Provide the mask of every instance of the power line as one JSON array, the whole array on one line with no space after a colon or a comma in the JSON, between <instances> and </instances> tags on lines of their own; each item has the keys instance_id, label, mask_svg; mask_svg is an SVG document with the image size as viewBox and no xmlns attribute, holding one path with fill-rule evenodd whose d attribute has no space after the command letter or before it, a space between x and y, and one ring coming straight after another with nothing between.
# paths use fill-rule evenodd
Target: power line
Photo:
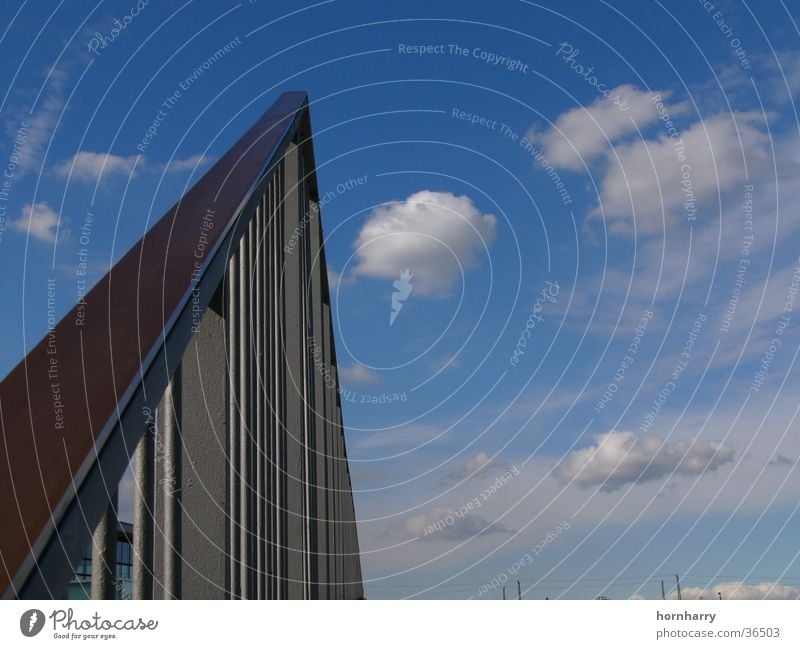
<instances>
[{"instance_id":1,"label":"power line","mask_svg":"<svg viewBox=\"0 0 800 649\"><path fill-rule=\"evenodd\" d=\"M534 584L547 583L557 584L562 583L575 584L601 582L612 584L629 585L624 582L653 583L661 583L653 574L646 577L604 577L572 579L568 578L535 579L531 580ZM425 584L381 584L379 588L429 588L464 587L481 586L489 583L491 579L478 582L449 582L438 584L431 583ZM739 576L727 575L708 575L686 574L679 578L682 584L689 582L696 582L700 583L704 580L717 580L738 581L743 579ZM777 577L753 576L748 574L748 581L777 581ZM780 577L781 583L800 581L800 577ZM377 579L375 582L365 581L368 586L372 583L378 584Z\"/></svg>"}]
</instances>

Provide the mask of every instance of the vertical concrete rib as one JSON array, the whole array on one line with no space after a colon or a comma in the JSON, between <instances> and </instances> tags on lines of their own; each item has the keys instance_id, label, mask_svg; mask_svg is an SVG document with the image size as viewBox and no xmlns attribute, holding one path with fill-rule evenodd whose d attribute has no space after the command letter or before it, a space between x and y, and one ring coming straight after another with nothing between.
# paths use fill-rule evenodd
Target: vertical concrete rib
<instances>
[{"instance_id":1,"label":"vertical concrete rib","mask_svg":"<svg viewBox=\"0 0 800 649\"><path fill-rule=\"evenodd\" d=\"M227 540L228 521L226 505L227 501L227 402L226 345L222 298L223 287L201 288L214 294L209 307L193 327L194 335L181 361L183 455L181 463L181 490L182 532L180 552L182 563L182 592L184 597L195 599L225 599L228 595L226 584L228 571Z\"/></svg>"},{"instance_id":2,"label":"vertical concrete rib","mask_svg":"<svg viewBox=\"0 0 800 649\"><path fill-rule=\"evenodd\" d=\"M116 514L117 504L117 496L116 491L110 495L108 506L93 533L92 548L92 566L91 599L114 599L116 582L116 536L118 523Z\"/></svg>"},{"instance_id":3,"label":"vertical concrete rib","mask_svg":"<svg viewBox=\"0 0 800 649\"><path fill-rule=\"evenodd\" d=\"M226 279L226 314L225 318L228 344L228 408L227 477L228 489L226 509L229 515L227 552L229 557L228 576L230 596L234 600L241 598L240 579L240 475L238 470L240 447L239 376L240 356L239 352L240 340L239 315L239 268L240 260L237 252L231 258Z\"/></svg>"},{"instance_id":4,"label":"vertical concrete rib","mask_svg":"<svg viewBox=\"0 0 800 649\"><path fill-rule=\"evenodd\" d=\"M302 352L304 408L303 448L303 502L304 524L304 599L312 599L312 585L316 580L314 559L316 543L316 534L315 508L313 500L314 473L313 468L314 430L315 430L313 377L311 373L309 344L313 331L313 314L312 303L315 298L310 281L311 248L310 246L308 192L305 163L301 148L299 148L299 177L298 182L300 230L299 252L301 256L301 262Z\"/></svg>"},{"instance_id":5,"label":"vertical concrete rib","mask_svg":"<svg viewBox=\"0 0 800 649\"><path fill-rule=\"evenodd\" d=\"M345 584L346 580L345 567L346 569L347 548L345 539L346 519L346 501L349 494L346 493L346 468L344 458L344 436L342 416L340 407L337 404L337 412L336 419L338 423L338 433L337 437L338 443L337 461L338 467L338 487L339 515L338 520L339 540L338 544L339 552L339 582L340 598L345 599L346 595Z\"/></svg>"},{"instance_id":6,"label":"vertical concrete rib","mask_svg":"<svg viewBox=\"0 0 800 649\"><path fill-rule=\"evenodd\" d=\"M255 331L254 338L256 365L254 384L255 410L255 486L255 569L256 581L255 598L262 599L266 598L265 565L265 518L266 508L265 477L264 412L265 392L264 333L264 274L263 270L264 248L264 210L265 196L261 196L256 212L254 245L255 249L254 270Z\"/></svg>"},{"instance_id":7,"label":"vertical concrete rib","mask_svg":"<svg viewBox=\"0 0 800 649\"><path fill-rule=\"evenodd\" d=\"M292 599L302 599L305 595L305 564L306 514L304 506L305 466L305 415L306 401L303 360L304 353L303 308L302 296L304 288L302 273L302 256L299 238L301 234L300 194L298 186L300 166L299 161L299 149L296 144L290 143L283 158L284 176L283 224L284 228L284 249L283 290L285 323L283 341L287 372L285 433L284 440L286 445L287 505L287 598Z\"/></svg>"},{"instance_id":8,"label":"vertical concrete rib","mask_svg":"<svg viewBox=\"0 0 800 649\"><path fill-rule=\"evenodd\" d=\"M153 519L155 515L154 481L154 450L156 430L156 419L151 411L145 420L145 431L136 449L134 461L135 477L133 551L133 590L132 595L134 599L153 599L153 540L154 530Z\"/></svg>"},{"instance_id":9,"label":"vertical concrete rib","mask_svg":"<svg viewBox=\"0 0 800 649\"><path fill-rule=\"evenodd\" d=\"M311 382L314 397L313 404L314 428L311 464L313 466L312 497L313 508L311 515L314 539L313 548L312 597L316 599L324 599L328 596L325 582L327 578L327 537L326 530L327 518L326 495L326 433L327 429L326 372L324 345L325 345L322 287L322 258L320 254L322 238L319 204L310 200L308 214L309 220L308 229L311 254L310 307L312 319L310 354Z\"/></svg>"},{"instance_id":10,"label":"vertical concrete rib","mask_svg":"<svg viewBox=\"0 0 800 649\"><path fill-rule=\"evenodd\" d=\"M253 216L249 223L247 237L248 256L247 263L247 326L248 330L246 351L247 365L247 391L248 397L247 420L247 490L245 495L248 511L246 522L247 554L247 599L256 598L256 540L257 536L256 515L256 454L257 442L256 419L256 406L258 389L256 371L256 344L257 332L255 324L256 318L256 301L254 292L255 276L255 258L256 220Z\"/></svg>"},{"instance_id":11,"label":"vertical concrete rib","mask_svg":"<svg viewBox=\"0 0 800 649\"><path fill-rule=\"evenodd\" d=\"M273 241L272 269L273 303L273 332L272 341L273 381L273 401L274 413L272 437L273 446L274 522L275 529L273 546L275 561L275 599L284 599L288 597L288 582L287 573L288 555L287 536L288 532L287 475L286 381L287 377L284 343L284 331L286 324L283 290L284 275L284 205L283 201L284 189L284 166L282 160L278 166L272 185Z\"/></svg>"},{"instance_id":12,"label":"vertical concrete rib","mask_svg":"<svg viewBox=\"0 0 800 649\"><path fill-rule=\"evenodd\" d=\"M335 440L336 425L335 418L335 408L337 396L335 379L332 369L332 328L330 306L326 302L322 306L322 320L323 336L322 362L324 367L325 389L325 420L324 467L325 525L325 564L326 599L335 599L335 569L336 559L335 555L336 545L335 532L336 510L336 497L335 482L336 468L335 455L336 451Z\"/></svg>"},{"instance_id":13,"label":"vertical concrete rib","mask_svg":"<svg viewBox=\"0 0 800 649\"><path fill-rule=\"evenodd\" d=\"M182 408L181 389L181 366L177 367L164 396L164 452L162 485L164 509L164 548L163 555L164 599L181 599L181 593L181 457L182 453L181 436L181 412Z\"/></svg>"},{"instance_id":14,"label":"vertical concrete rib","mask_svg":"<svg viewBox=\"0 0 800 649\"><path fill-rule=\"evenodd\" d=\"M265 422L265 464L266 516L265 526L266 534L265 546L266 556L266 598L273 599L278 598L277 551L277 503L278 493L276 487L276 442L277 430L276 373L277 369L275 340L277 328L276 292L275 287L276 278L275 269L276 260L274 202L274 192L276 169L268 186L265 201L265 299L265 333L266 337L265 352L265 393L266 399Z\"/></svg>"},{"instance_id":15,"label":"vertical concrete rib","mask_svg":"<svg viewBox=\"0 0 800 649\"><path fill-rule=\"evenodd\" d=\"M240 473L240 489L239 493L240 507L240 530L239 534L240 550L240 596L244 599L251 598L249 573L250 563L250 517L251 513L250 500L251 479L250 472L250 441L251 437L250 417L251 413L250 376L251 362L250 347L251 343L249 310L250 300L249 282L250 276L250 228L241 239L239 246L238 286L239 292L238 306L239 342L238 350L239 358L239 446L238 469Z\"/></svg>"},{"instance_id":16,"label":"vertical concrete rib","mask_svg":"<svg viewBox=\"0 0 800 649\"><path fill-rule=\"evenodd\" d=\"M343 599L342 585L343 579L343 573L342 564L343 560L342 545L342 520L343 516L342 499L341 443L341 428L338 407L335 400L332 409L332 415L334 423L333 432L333 442L334 448L333 452L334 474L333 484L334 494L334 521L333 525L334 543L334 599ZM338 385L338 378L337 367L331 366L331 373L336 377L335 384Z\"/></svg>"}]
</instances>

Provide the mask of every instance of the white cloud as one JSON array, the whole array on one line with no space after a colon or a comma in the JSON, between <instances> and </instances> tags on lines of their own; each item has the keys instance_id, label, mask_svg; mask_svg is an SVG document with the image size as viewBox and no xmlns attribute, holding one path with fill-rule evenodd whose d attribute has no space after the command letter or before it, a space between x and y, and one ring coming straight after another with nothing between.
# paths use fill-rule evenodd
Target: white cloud
<instances>
[{"instance_id":1,"label":"white cloud","mask_svg":"<svg viewBox=\"0 0 800 649\"><path fill-rule=\"evenodd\" d=\"M504 525L497 523L491 523L481 516L474 513L462 513L448 506L441 506L417 515L410 516L390 524L386 531L386 535L402 538L418 538L422 540L436 540L461 541L485 534L494 533L506 533L510 531Z\"/></svg>"},{"instance_id":2,"label":"white cloud","mask_svg":"<svg viewBox=\"0 0 800 649\"><path fill-rule=\"evenodd\" d=\"M354 366L345 367L340 370L340 378L343 383L352 384L375 384L380 383L381 379L379 374L370 370L362 365L352 365Z\"/></svg>"},{"instance_id":3,"label":"white cloud","mask_svg":"<svg viewBox=\"0 0 800 649\"><path fill-rule=\"evenodd\" d=\"M49 206L45 201L32 204L24 204L21 215L18 219L9 222L9 228L27 234L43 242L50 243L55 243L59 222L59 217ZM62 230L62 237L66 235L66 230Z\"/></svg>"},{"instance_id":4,"label":"white cloud","mask_svg":"<svg viewBox=\"0 0 800 649\"><path fill-rule=\"evenodd\" d=\"M493 459L486 453L482 451L469 458L445 476L440 482L443 484L452 484L460 482L471 477L475 477L480 473L488 469L504 469L509 467L508 463L501 458L497 457Z\"/></svg>"},{"instance_id":5,"label":"white cloud","mask_svg":"<svg viewBox=\"0 0 800 649\"><path fill-rule=\"evenodd\" d=\"M652 92L625 85L615 89L630 107L627 112L602 97L588 106L571 109L557 117L553 126L540 133L529 133L528 138L542 146L543 155L555 167L578 171L593 160L598 160L599 204L589 215L594 218L604 218L611 232L630 235L635 229L641 234L656 234L690 216L709 219L714 218L718 196L769 170L772 166L768 135L761 127L765 116L757 112L719 112L679 130L676 137L669 136L652 97L660 94L669 118L673 120L687 112L688 102L668 103L669 92ZM636 131L658 123L659 135L651 139L644 138ZM683 159L677 154L681 142Z\"/></svg>"},{"instance_id":6,"label":"white cloud","mask_svg":"<svg viewBox=\"0 0 800 649\"><path fill-rule=\"evenodd\" d=\"M63 178L69 177L73 180L88 182L95 182L103 175L107 176L118 175L126 176L133 173L138 156L132 156L124 157L111 154L86 151L80 151L70 158L59 163L55 168L56 174Z\"/></svg>"},{"instance_id":7,"label":"white cloud","mask_svg":"<svg viewBox=\"0 0 800 649\"><path fill-rule=\"evenodd\" d=\"M600 485L603 490L610 491L630 483L641 483L658 479L671 474L698 475L716 468L735 459L733 450L729 445L713 442L709 443L690 439L681 440L672 444L652 435L637 437L633 432L612 431L606 434L595 435L596 445L569 453L556 469L556 476L565 481L572 481L582 486Z\"/></svg>"},{"instance_id":8,"label":"white cloud","mask_svg":"<svg viewBox=\"0 0 800 649\"><path fill-rule=\"evenodd\" d=\"M738 581L720 583L710 588L703 588L691 587L682 589L682 599L718 599L720 593L723 600L792 600L800 598L800 589L774 582L764 582L756 584L749 584ZM675 599L677 595L672 593L671 599Z\"/></svg>"},{"instance_id":9,"label":"white cloud","mask_svg":"<svg viewBox=\"0 0 800 649\"><path fill-rule=\"evenodd\" d=\"M53 128L60 117L65 105L65 95L64 90L68 76L62 65L62 68L53 67L48 70L43 93L40 100L35 107L21 106L9 112L15 116L5 122L10 135L18 129L24 128L24 136L20 138L19 165L17 171L19 177L25 176L28 172L38 170L42 162L43 155L51 140Z\"/></svg>"},{"instance_id":10,"label":"white cloud","mask_svg":"<svg viewBox=\"0 0 800 649\"><path fill-rule=\"evenodd\" d=\"M197 154L183 159L174 159L162 166L162 171L171 172L192 171L211 162L211 157L201 154Z\"/></svg>"},{"instance_id":11,"label":"white cloud","mask_svg":"<svg viewBox=\"0 0 800 649\"><path fill-rule=\"evenodd\" d=\"M671 116L675 116L685 111L687 105L683 103L670 105L665 102L670 97L670 92L642 91L631 85L622 85L612 90L628 105L628 110L624 110L604 97L599 98L587 107L574 108L560 115L551 127L540 133L529 133L528 138L542 147L543 154L553 166L576 170L580 170L593 158L610 151L610 142L635 132L658 120L658 111L653 98L660 95Z\"/></svg>"},{"instance_id":12,"label":"white cloud","mask_svg":"<svg viewBox=\"0 0 800 649\"><path fill-rule=\"evenodd\" d=\"M644 234L659 233L666 224L667 229L681 218L689 216L692 208L697 208L696 218L713 219L718 194L743 184L747 178L746 170L753 174L771 166L768 136L754 125L754 116L749 114L719 114L695 123L679 135L684 147L685 161L679 159L675 139L663 134L656 140L638 140L629 144L620 144L615 147L616 156L607 159L600 187L600 205L591 213L595 218L604 215L610 230L617 233L633 233L634 218L637 230ZM696 205L684 204L691 195Z\"/></svg>"},{"instance_id":13,"label":"white cloud","mask_svg":"<svg viewBox=\"0 0 800 649\"><path fill-rule=\"evenodd\" d=\"M404 201L375 208L361 230L355 244L358 262L353 272L355 276L397 279L406 268L413 274L413 287L415 295L448 296L461 277L462 270L476 265L484 249L489 247L495 237L496 219L494 215L481 213L469 198L444 192L420 191L410 196Z\"/></svg>"}]
</instances>

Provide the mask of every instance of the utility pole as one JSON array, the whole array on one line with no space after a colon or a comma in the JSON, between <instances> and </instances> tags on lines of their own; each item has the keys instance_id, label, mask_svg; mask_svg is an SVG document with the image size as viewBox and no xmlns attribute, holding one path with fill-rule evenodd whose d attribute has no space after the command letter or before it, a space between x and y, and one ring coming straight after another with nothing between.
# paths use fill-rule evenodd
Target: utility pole
<instances>
[{"instance_id":1,"label":"utility pole","mask_svg":"<svg viewBox=\"0 0 800 649\"><path fill-rule=\"evenodd\" d=\"M505 602L506 598L506 588L507 587L503 586L502 591L502 598Z\"/></svg>"},{"instance_id":2,"label":"utility pole","mask_svg":"<svg viewBox=\"0 0 800 649\"><path fill-rule=\"evenodd\" d=\"M520 581L518 579L517 581L517 585L518 595L517 599L520 600L522 599L522 594Z\"/></svg>"},{"instance_id":3,"label":"utility pole","mask_svg":"<svg viewBox=\"0 0 800 649\"><path fill-rule=\"evenodd\" d=\"M665 587L664 580L661 580L661 588L662 600L664 600L666 599L665 592Z\"/></svg>"},{"instance_id":4,"label":"utility pole","mask_svg":"<svg viewBox=\"0 0 800 649\"><path fill-rule=\"evenodd\" d=\"M677 596L678 600L682 600L680 584L680 580L679 575L675 574L676 579L677 591Z\"/></svg>"}]
</instances>

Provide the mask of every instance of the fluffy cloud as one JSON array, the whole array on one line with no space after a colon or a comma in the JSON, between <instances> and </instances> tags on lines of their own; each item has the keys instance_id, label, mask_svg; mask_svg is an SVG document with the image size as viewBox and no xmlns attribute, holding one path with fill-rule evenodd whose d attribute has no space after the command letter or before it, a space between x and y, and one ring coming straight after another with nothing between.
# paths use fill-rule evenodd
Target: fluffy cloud
<instances>
[{"instance_id":1,"label":"fluffy cloud","mask_svg":"<svg viewBox=\"0 0 800 649\"><path fill-rule=\"evenodd\" d=\"M774 582L764 582L757 584L748 584L743 582L735 581L720 583L711 588L701 588L691 587L682 589L682 599L717 599L720 593L724 600L792 600L800 598L800 589ZM671 598L676 598L675 593Z\"/></svg>"},{"instance_id":2,"label":"fluffy cloud","mask_svg":"<svg viewBox=\"0 0 800 649\"><path fill-rule=\"evenodd\" d=\"M659 117L657 108L653 98L659 96L663 102L670 96L669 92L659 92L642 91L630 85L623 85L612 90L628 105L628 110L624 110L604 97L599 98L587 107L578 107L561 114L550 128L540 133L529 133L528 138L541 146L544 155L553 166L579 171L593 158L610 150L610 142L635 132L656 121ZM667 105L668 112L673 116L685 111L686 104Z\"/></svg>"},{"instance_id":3,"label":"fluffy cloud","mask_svg":"<svg viewBox=\"0 0 800 649\"><path fill-rule=\"evenodd\" d=\"M473 513L463 513L447 506L433 508L429 511L400 520L389 525L385 535L406 539L411 537L423 540L436 540L459 541L470 539L479 535L494 533L507 533L511 531L500 523L490 523L480 515Z\"/></svg>"},{"instance_id":4,"label":"fluffy cloud","mask_svg":"<svg viewBox=\"0 0 800 649\"><path fill-rule=\"evenodd\" d=\"M492 459L487 453L481 451L474 456L467 458L465 462L450 472L441 480L441 484L454 484L471 477L477 477L478 474L488 469L495 469L499 470L508 468L508 463L501 458L496 458Z\"/></svg>"},{"instance_id":5,"label":"fluffy cloud","mask_svg":"<svg viewBox=\"0 0 800 649\"><path fill-rule=\"evenodd\" d=\"M204 166L210 162L211 158L202 154L198 154L182 159L174 159L161 167L162 171L171 172L193 171L197 168Z\"/></svg>"},{"instance_id":6,"label":"fluffy cloud","mask_svg":"<svg viewBox=\"0 0 800 649\"><path fill-rule=\"evenodd\" d=\"M352 365L354 366L345 367L340 370L340 378L343 383L348 384L375 384L380 382L380 375L361 365Z\"/></svg>"},{"instance_id":7,"label":"fluffy cloud","mask_svg":"<svg viewBox=\"0 0 800 649\"><path fill-rule=\"evenodd\" d=\"M64 178L87 182L95 182L103 175L107 176L118 175L128 176L133 172L138 156L123 157L107 153L100 153L88 151L80 151L70 158L59 163L55 169L57 175Z\"/></svg>"},{"instance_id":8,"label":"fluffy cloud","mask_svg":"<svg viewBox=\"0 0 800 649\"><path fill-rule=\"evenodd\" d=\"M562 481L572 481L582 486L601 485L603 490L610 491L630 483L640 483L655 480L671 474L698 475L716 468L735 459L731 446L714 442L709 443L688 439L671 444L653 435L638 437L632 432L612 431L606 434L595 435L596 445L572 452L556 467L556 474Z\"/></svg>"},{"instance_id":9,"label":"fluffy cloud","mask_svg":"<svg viewBox=\"0 0 800 649\"><path fill-rule=\"evenodd\" d=\"M46 150L51 140L53 130L63 112L66 100L65 88L67 84L69 76L62 62L61 67L49 68L42 93L35 110L29 105L15 107L6 113L10 114L16 111L17 115L8 122L15 127L27 122L28 127L24 135L19 137L18 144L20 145L19 158L18 176L23 177L28 173L39 169Z\"/></svg>"},{"instance_id":10,"label":"fluffy cloud","mask_svg":"<svg viewBox=\"0 0 800 649\"><path fill-rule=\"evenodd\" d=\"M632 232L635 218L637 230L645 235L660 232L666 223L667 228L677 222L676 215L691 216L692 209L697 208L697 218L714 216L711 209L701 210L704 200L715 203L718 195L746 182L746 169L759 170L771 166L768 136L754 125L755 115L719 114L693 124L680 134L685 160L680 161L675 139L663 134L655 140L641 140L615 146L616 157L608 157L600 190L600 204L592 216L603 214L612 232L623 233ZM694 205L686 201L693 198Z\"/></svg>"},{"instance_id":11,"label":"fluffy cloud","mask_svg":"<svg viewBox=\"0 0 800 649\"><path fill-rule=\"evenodd\" d=\"M444 192L420 191L410 196L404 201L375 208L361 229L355 244L358 262L353 272L355 276L396 279L408 268L413 275L413 287L415 295L448 296L461 276L462 270L475 265L484 249L489 247L495 236L496 220L494 215L481 213L468 197Z\"/></svg>"},{"instance_id":12,"label":"fluffy cloud","mask_svg":"<svg viewBox=\"0 0 800 649\"><path fill-rule=\"evenodd\" d=\"M21 216L17 219L9 222L9 228L27 234L41 241L48 243L54 243L56 239L56 234L58 230L59 221L59 217L49 206L46 202L23 205ZM66 234L66 230L62 230L62 234Z\"/></svg>"},{"instance_id":13,"label":"fluffy cloud","mask_svg":"<svg viewBox=\"0 0 800 649\"><path fill-rule=\"evenodd\" d=\"M626 84L615 89L630 107L626 111L602 97L587 106L572 109L558 116L553 126L540 133L532 132L527 137L541 146L543 154L554 167L578 171L591 161L597 161L596 169L599 180L599 205L589 214L593 218L604 218L611 232L630 235L635 229L641 234L654 234L679 222L683 216L712 217L718 195L746 183L749 169L751 179L772 166L768 134L761 127L764 118L761 113L721 112L693 123L668 135L654 98L659 95L666 111L664 116L674 120L687 112L688 102L668 103L669 92L648 92ZM660 134L649 139L642 135L643 129L657 123Z\"/></svg>"}]
</instances>

